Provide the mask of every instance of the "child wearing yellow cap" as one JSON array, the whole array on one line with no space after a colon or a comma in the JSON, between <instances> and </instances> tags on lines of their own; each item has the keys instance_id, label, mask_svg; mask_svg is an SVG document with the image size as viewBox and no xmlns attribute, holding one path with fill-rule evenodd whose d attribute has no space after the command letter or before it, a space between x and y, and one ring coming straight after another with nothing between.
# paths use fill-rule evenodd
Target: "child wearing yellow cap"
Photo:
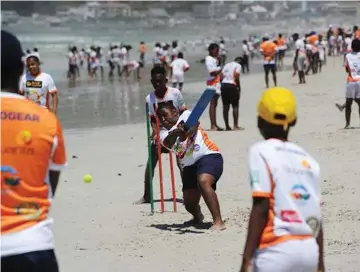
<instances>
[{"instance_id":1,"label":"child wearing yellow cap","mask_svg":"<svg viewBox=\"0 0 360 272\"><path fill-rule=\"evenodd\" d=\"M248 234L244 250L241 272L250 271L251 267L257 272L284 271L324 271L323 250L323 236L321 214L321 195L319 183L320 168L316 160L297 144L288 141L289 130L296 125L297 115L296 109L297 105L295 97L291 91L282 87L276 87L266 90L263 94L258 104L258 128L265 140L254 144L249 151L249 160L250 182L252 190L253 205L249 220Z\"/></svg>"}]
</instances>

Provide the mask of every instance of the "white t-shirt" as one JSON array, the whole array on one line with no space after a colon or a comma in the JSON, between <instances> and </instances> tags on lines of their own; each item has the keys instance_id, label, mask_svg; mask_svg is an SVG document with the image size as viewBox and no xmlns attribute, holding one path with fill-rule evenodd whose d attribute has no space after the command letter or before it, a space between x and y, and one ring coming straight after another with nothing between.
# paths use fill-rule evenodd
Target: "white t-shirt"
<instances>
[{"instance_id":1,"label":"white t-shirt","mask_svg":"<svg viewBox=\"0 0 360 272\"><path fill-rule=\"evenodd\" d=\"M304 149L292 142L285 142L275 139L271 139L254 144L249 151L249 167L251 188L253 197L262 197L270 199L270 205L268 221L262 235L259 247L261 249L282 242L293 240L304 239L317 236L320 228L321 214L320 169L319 165Z\"/></svg>"},{"instance_id":2,"label":"white t-shirt","mask_svg":"<svg viewBox=\"0 0 360 272\"><path fill-rule=\"evenodd\" d=\"M190 67L187 61L181 58L176 58L170 65L171 68L172 66L172 71L174 75L182 75L184 74L184 70Z\"/></svg>"},{"instance_id":3,"label":"white t-shirt","mask_svg":"<svg viewBox=\"0 0 360 272\"><path fill-rule=\"evenodd\" d=\"M220 43L219 46L219 55L223 55L223 56L227 54L227 51L224 44L222 43Z\"/></svg>"},{"instance_id":4,"label":"white t-shirt","mask_svg":"<svg viewBox=\"0 0 360 272\"><path fill-rule=\"evenodd\" d=\"M345 61L345 65L348 69L351 72L349 72L347 81L350 82L359 82L360 84L360 52L351 52L347 54L346 53Z\"/></svg>"},{"instance_id":5,"label":"white t-shirt","mask_svg":"<svg viewBox=\"0 0 360 272\"><path fill-rule=\"evenodd\" d=\"M57 89L53 80L51 76L47 73L41 72L38 76L32 77L29 73L25 73L21 78L20 83L20 92L24 92L24 96L28 99L36 103L45 108L49 108L49 98L50 94L57 92Z\"/></svg>"},{"instance_id":6,"label":"white t-shirt","mask_svg":"<svg viewBox=\"0 0 360 272\"><path fill-rule=\"evenodd\" d=\"M243 44L242 46L243 52L243 54L248 55L250 55L250 51L248 45L247 44Z\"/></svg>"},{"instance_id":7,"label":"white t-shirt","mask_svg":"<svg viewBox=\"0 0 360 272\"><path fill-rule=\"evenodd\" d=\"M160 98L156 97L155 92L150 93L146 98L146 103L148 103L150 116L155 116L155 112L157 108L158 104L165 102L171 102L178 111L182 111L186 109L186 105L180 90L171 87L167 87L167 90L164 97Z\"/></svg>"},{"instance_id":8,"label":"white t-shirt","mask_svg":"<svg viewBox=\"0 0 360 272\"><path fill-rule=\"evenodd\" d=\"M137 60L133 60L128 62L129 70L135 70L140 66L139 62L135 61Z\"/></svg>"},{"instance_id":9,"label":"white t-shirt","mask_svg":"<svg viewBox=\"0 0 360 272\"><path fill-rule=\"evenodd\" d=\"M302 39L298 39L297 41L296 39L295 46L296 50L298 50L298 55L305 55L305 44L303 40Z\"/></svg>"},{"instance_id":10,"label":"white t-shirt","mask_svg":"<svg viewBox=\"0 0 360 272\"><path fill-rule=\"evenodd\" d=\"M161 59L163 55L163 49L159 47L155 47L153 50L153 63L155 64L159 64L161 63Z\"/></svg>"},{"instance_id":11,"label":"white t-shirt","mask_svg":"<svg viewBox=\"0 0 360 272\"><path fill-rule=\"evenodd\" d=\"M351 43L352 45L352 39L350 37L346 37L344 41L345 43L345 48L346 52L351 52L352 50Z\"/></svg>"},{"instance_id":12,"label":"white t-shirt","mask_svg":"<svg viewBox=\"0 0 360 272\"><path fill-rule=\"evenodd\" d=\"M69 63L71 65L76 65L77 63L77 58L76 54L72 53L74 52L70 52L68 53Z\"/></svg>"},{"instance_id":13,"label":"white t-shirt","mask_svg":"<svg viewBox=\"0 0 360 272\"><path fill-rule=\"evenodd\" d=\"M226 83L230 84L237 85L237 78L239 83L240 82L240 78L241 66L240 64L234 61L231 62L226 64L223 69L222 72L223 77L222 82L222 83Z\"/></svg>"},{"instance_id":14,"label":"white t-shirt","mask_svg":"<svg viewBox=\"0 0 360 272\"><path fill-rule=\"evenodd\" d=\"M220 153L218 148L215 143L210 140L207 135L205 131L199 127L197 132L192 139L188 139L182 142L178 139L175 143L171 150L175 153L180 160L184 167L192 165L198 160L206 155ZM186 110L180 116L175 126L168 131L166 130L161 130L160 137L162 143L168 135L170 131L175 130L178 124L182 121L186 122L190 115L192 111Z\"/></svg>"},{"instance_id":15,"label":"white t-shirt","mask_svg":"<svg viewBox=\"0 0 360 272\"><path fill-rule=\"evenodd\" d=\"M218 60L215 58L211 56L206 56L205 61L206 67L209 74L206 84L210 87L214 87L219 94L220 90L220 74L219 74L215 76L211 76L210 74L215 71L220 71L222 70L221 66L218 66Z\"/></svg>"}]
</instances>

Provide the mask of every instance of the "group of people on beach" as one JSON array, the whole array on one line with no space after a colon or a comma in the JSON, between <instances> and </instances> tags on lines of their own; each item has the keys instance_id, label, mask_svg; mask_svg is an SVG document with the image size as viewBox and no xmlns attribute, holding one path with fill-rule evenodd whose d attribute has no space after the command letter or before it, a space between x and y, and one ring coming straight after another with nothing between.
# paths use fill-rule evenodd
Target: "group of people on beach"
<instances>
[{"instance_id":1,"label":"group of people on beach","mask_svg":"<svg viewBox=\"0 0 360 272\"><path fill-rule=\"evenodd\" d=\"M58 92L52 77L41 70L41 60L38 54L31 52L25 56L19 41L12 33L1 30L1 115L2 141L1 188L2 194L1 219L1 270L6 271L40 271L55 272L59 271L56 257L54 252L53 235L49 228L53 224L49 214L61 171L66 165L65 144L61 125L56 116L58 104ZM325 271L323 251L323 234L321 208L320 167L317 161L303 148L289 140L289 132L296 124L298 115L296 98L290 89L277 86L276 69L278 64L276 56L280 57L279 51L284 50L280 34L276 43L265 34L258 50L263 56L266 89L257 104L257 126L264 140L255 144L249 149L248 164L253 203L249 218L249 226L240 271L302 271ZM185 72L190 68L178 51L169 66L154 60L150 81L155 90L146 96L152 128L152 165L147 164L144 195L136 204L148 203L150 199L149 167L155 169L158 158L156 137L158 132L163 153L172 152L176 154L178 166L182 180L182 188L185 209L194 217L186 224L193 225L201 224L204 219L199 203L202 196L212 216L212 230L221 231L227 229L222 217L216 190L223 171L224 159L216 143L212 141L199 123L188 129L184 126L191 113L187 108L181 90L168 86L169 67L175 77L179 78L179 74L175 73L174 62L179 59L177 66ZM212 42L208 47L208 54L204 61L209 75L203 87L215 89L216 94L210 103L209 111L211 130L223 130L216 124L216 108L221 95L226 130L242 130L238 125L238 114L241 89L240 76L244 63L243 55L228 62L224 56L224 46ZM345 112L347 128L350 123L351 105L354 100L360 107L360 43L359 30L354 28L350 50L345 52L345 68L347 76L346 91L346 103L337 107ZM306 43L319 48L321 36L312 32L303 39L296 33L292 37L295 45L294 70L298 73L300 85L305 82L307 54ZM230 105L233 109L234 126L230 127L228 116ZM274 86L270 88L268 77L270 71L273 76ZM94 47L90 53L94 56L99 50ZM119 72L129 73L129 69L122 67ZM160 123L160 131L156 129L156 122ZM76 67L72 67L72 73L77 73ZM114 46L111 50L115 50L123 49ZM73 47L72 54L78 53ZM24 75L24 65L28 69Z\"/></svg>"}]
</instances>

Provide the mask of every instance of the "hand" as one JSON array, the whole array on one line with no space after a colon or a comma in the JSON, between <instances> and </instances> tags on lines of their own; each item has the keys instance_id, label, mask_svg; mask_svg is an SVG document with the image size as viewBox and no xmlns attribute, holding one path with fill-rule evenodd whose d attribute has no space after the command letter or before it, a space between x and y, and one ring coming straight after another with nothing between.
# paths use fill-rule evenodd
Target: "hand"
<instances>
[{"instance_id":1,"label":"hand","mask_svg":"<svg viewBox=\"0 0 360 272\"><path fill-rule=\"evenodd\" d=\"M244 261L243 262L239 272L251 272L251 263L248 263Z\"/></svg>"}]
</instances>

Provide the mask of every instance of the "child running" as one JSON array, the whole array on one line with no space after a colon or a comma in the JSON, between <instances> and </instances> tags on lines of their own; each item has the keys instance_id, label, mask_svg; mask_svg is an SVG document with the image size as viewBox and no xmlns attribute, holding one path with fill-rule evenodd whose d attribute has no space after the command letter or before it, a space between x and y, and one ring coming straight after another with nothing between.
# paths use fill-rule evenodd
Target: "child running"
<instances>
[{"instance_id":1,"label":"child running","mask_svg":"<svg viewBox=\"0 0 360 272\"><path fill-rule=\"evenodd\" d=\"M297 272L324 271L323 248L323 236L321 214L321 194L319 180L320 168L318 163L302 148L296 144L288 141L289 128L295 126L297 118L295 97L290 90L280 87L275 87L264 92L258 104L258 127L265 140L254 144L249 151L249 167L252 192L253 204L249 220L248 233L244 251L241 272L250 271L252 265L253 271L262 272Z\"/></svg>"},{"instance_id":2,"label":"child running","mask_svg":"<svg viewBox=\"0 0 360 272\"><path fill-rule=\"evenodd\" d=\"M161 131L160 136L163 145L167 148L176 153L178 159L180 159L183 166L183 173L182 178L184 203L186 210L195 217L187 223L192 224L197 224L202 223L204 216L201 211L199 203L202 196L213 217L213 224L210 230L223 230L226 228L221 216L219 204L217 196L215 192L217 182L221 176L223 171L223 158L217 146L210 140L205 132L198 125L193 127L186 131L184 125L192 112L188 110L184 111L179 117L179 111L170 103L164 103L157 108L157 115L161 124L167 129Z\"/></svg>"}]
</instances>

